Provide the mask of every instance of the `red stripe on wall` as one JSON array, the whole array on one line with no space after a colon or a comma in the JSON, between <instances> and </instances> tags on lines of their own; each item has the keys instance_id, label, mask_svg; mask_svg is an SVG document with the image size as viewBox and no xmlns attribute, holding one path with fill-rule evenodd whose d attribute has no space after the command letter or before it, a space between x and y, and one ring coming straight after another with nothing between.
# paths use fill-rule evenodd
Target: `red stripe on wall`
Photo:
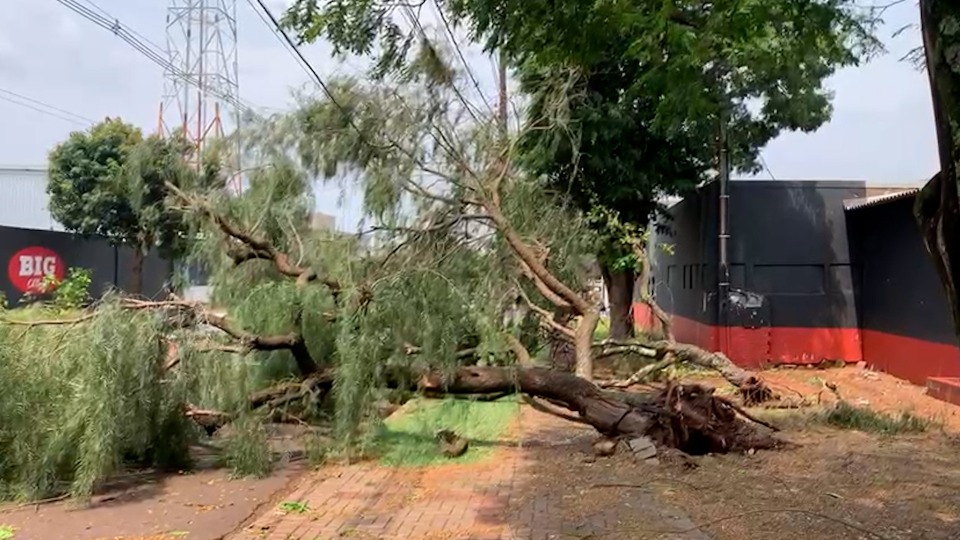
<instances>
[{"instance_id":1,"label":"red stripe on wall","mask_svg":"<svg viewBox=\"0 0 960 540\"><path fill-rule=\"evenodd\" d=\"M900 378L922 385L926 383L928 377L960 377L960 349L954 345L943 344L871 330L863 330L864 357L869 365Z\"/></svg>"},{"instance_id":2,"label":"red stripe on wall","mask_svg":"<svg viewBox=\"0 0 960 540\"><path fill-rule=\"evenodd\" d=\"M694 344L706 349L723 351L738 365L757 368L772 364L815 364L825 361L857 362L863 359L872 367L917 384L926 384L929 377L960 377L960 348L954 345L942 344L876 331L851 328L808 328L780 327L751 329L739 327L723 329L678 316L671 316L676 340ZM648 308L640 303L634 306L634 318L638 327L647 329L658 328Z\"/></svg>"}]
</instances>

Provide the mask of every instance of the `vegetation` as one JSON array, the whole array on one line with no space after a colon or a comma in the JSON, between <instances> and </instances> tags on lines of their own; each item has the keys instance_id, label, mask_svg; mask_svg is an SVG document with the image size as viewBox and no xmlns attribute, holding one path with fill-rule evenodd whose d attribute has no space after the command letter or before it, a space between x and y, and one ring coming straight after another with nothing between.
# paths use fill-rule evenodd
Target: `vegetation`
<instances>
[{"instance_id":1,"label":"vegetation","mask_svg":"<svg viewBox=\"0 0 960 540\"><path fill-rule=\"evenodd\" d=\"M376 407L381 400L408 393L494 395L520 392L539 409L592 425L606 436L649 436L659 443L695 453L779 447L778 440L749 426L739 406L697 385L672 385L661 393L632 395L602 390L591 383L594 359L630 353L648 360L644 374L683 363L719 371L749 404L774 396L763 380L719 354L672 341L667 324L663 336L614 341L596 337L601 312L592 288L599 246L624 241L641 261L649 233L644 227L656 197L702 178L714 154L717 124L730 125L730 162L750 166L760 146L781 129L813 129L826 119L830 101L819 85L838 66L854 63L873 47L868 21L845 2L722 3L711 10L630 10L618 3L571 2L545 13L538 2L467 0L443 4L490 46L502 48L526 78L527 91L539 95L518 133L503 130L502 119L484 115L463 98L466 80L427 31L399 35L376 2L330 3L324 12L300 0L286 16L306 40L327 34L341 49L368 52L372 36L385 35L377 78L330 80L327 96L304 98L296 110L243 126L252 162L247 191L227 196L217 167L197 175L177 141L141 140L134 130L114 120L72 137L51 154L51 191L63 216L76 231L105 233L139 249L162 245L205 267L211 277L216 308L175 298L157 302L111 297L63 321L5 319L0 326L0 383L13 390L0 396L0 482L12 497L40 497L65 488L82 497L125 465L181 466L190 441L227 426L223 457L238 475L263 475L273 465L263 422L332 423L334 438L347 448L370 440L388 463L428 463L436 458L435 429L454 429L477 445L499 434L515 407L511 401L419 403L414 413L379 425ZM341 181L346 174L363 189L365 218L373 225L360 237L309 229L312 177ZM574 350L576 375L531 365L548 343L562 343ZM614 135L649 140L636 155L598 151ZM583 149L585 137L597 161L563 170ZM572 86L556 91L560 68L572 69ZM575 189L560 189L560 169L573 175ZM622 80L604 81L605 70L629 72ZM586 106L573 88L596 89ZM579 135L570 143L559 135L571 124ZM753 97L765 100L758 113L746 107ZM660 164L647 160L658 148L665 152ZM641 216L623 210L636 202ZM616 178L635 165L637 174Z\"/></svg>"},{"instance_id":2,"label":"vegetation","mask_svg":"<svg viewBox=\"0 0 960 540\"><path fill-rule=\"evenodd\" d=\"M185 385L163 380L157 368L163 361L157 342L161 330L158 319L149 313L123 313L114 302L102 305L99 316L82 325L69 324L37 327L0 326L0 379L6 389L0 397L0 452L4 457L0 470L1 497L25 499L42 498L66 489L76 496L88 496L99 483L118 470L123 462L181 468L187 460L185 435L189 425L181 410Z\"/></svg>"},{"instance_id":3,"label":"vegetation","mask_svg":"<svg viewBox=\"0 0 960 540\"><path fill-rule=\"evenodd\" d=\"M85 235L101 235L116 243L133 247L135 255L132 270L132 292L140 293L143 259L147 252L156 248L163 256L172 257L180 254L185 250L188 231L180 213L164 204L167 194L166 181L179 185L199 178L184 161L188 147L179 139L165 140L155 135L144 139L139 129L118 119L108 119L85 132L75 132L65 141L51 151L47 191L50 196L50 212L67 230Z\"/></svg>"},{"instance_id":4,"label":"vegetation","mask_svg":"<svg viewBox=\"0 0 960 540\"><path fill-rule=\"evenodd\" d=\"M477 401L464 399L420 400L409 402L396 418L390 417L380 429L376 440L377 452L381 462L387 465L420 466L449 461L439 450L436 435L440 429L449 429L470 441L470 450L457 461L474 461L487 455L494 442L500 440L519 410L519 404L515 399L505 398L497 401Z\"/></svg>"},{"instance_id":5,"label":"vegetation","mask_svg":"<svg viewBox=\"0 0 960 540\"><path fill-rule=\"evenodd\" d=\"M56 277L48 274L45 278L42 290L53 290L53 307L60 311L73 311L83 307L90 301L90 286L92 279L92 274L90 270L82 268L72 267L67 276L62 282L56 282Z\"/></svg>"},{"instance_id":6,"label":"vegetation","mask_svg":"<svg viewBox=\"0 0 960 540\"><path fill-rule=\"evenodd\" d=\"M911 434L925 432L935 424L932 420L920 417L908 411L904 411L896 415L891 415L875 411L868 407L856 406L841 400L837 405L823 413L823 421L829 425L840 428L887 435Z\"/></svg>"},{"instance_id":7,"label":"vegetation","mask_svg":"<svg viewBox=\"0 0 960 540\"><path fill-rule=\"evenodd\" d=\"M632 306L638 261L635 244L654 215L663 196L683 194L724 166L751 173L760 169L759 150L784 130L814 131L829 119L832 109L824 81L839 68L858 64L881 46L872 34L875 10L860 7L855 0L784 2L643 3L547 2L540 0L454 0L435 3L452 21L469 27L473 38L511 63L531 104L526 113L527 128L520 139L521 163L550 189L566 195L598 231L595 252L610 294L613 339L633 337ZM324 36L340 52L377 55L373 76L382 77L407 65L423 32L413 8L406 7L407 27L401 27L393 1L343 3L297 0L287 13L284 21L307 43Z\"/></svg>"},{"instance_id":8,"label":"vegetation","mask_svg":"<svg viewBox=\"0 0 960 540\"><path fill-rule=\"evenodd\" d=\"M916 200L915 212L928 251L931 255L947 297L956 333L960 340L960 265L954 262L960 259L960 156L957 143L960 138L960 69L960 60L954 52L960 43L960 10L950 4L928 0L920 0L920 8L926 70L929 75L939 150L940 172L921 191Z\"/></svg>"}]
</instances>

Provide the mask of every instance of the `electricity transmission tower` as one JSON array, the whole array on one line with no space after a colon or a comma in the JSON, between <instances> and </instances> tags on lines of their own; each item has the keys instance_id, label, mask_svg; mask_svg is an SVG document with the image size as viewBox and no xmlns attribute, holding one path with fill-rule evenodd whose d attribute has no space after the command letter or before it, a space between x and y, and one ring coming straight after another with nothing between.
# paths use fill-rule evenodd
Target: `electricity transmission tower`
<instances>
[{"instance_id":1,"label":"electricity transmission tower","mask_svg":"<svg viewBox=\"0 0 960 540\"><path fill-rule=\"evenodd\" d=\"M224 120L232 117L234 124L238 123L243 106L239 96L239 75L237 52L237 35L236 0L168 0L170 4L167 11L166 24L167 51L169 63L165 71L164 91L159 114L160 132L164 137L182 133L194 147L194 158L197 168L202 167L203 152L213 140L225 137ZM233 189L239 191L239 151L226 172L230 176Z\"/></svg>"}]
</instances>

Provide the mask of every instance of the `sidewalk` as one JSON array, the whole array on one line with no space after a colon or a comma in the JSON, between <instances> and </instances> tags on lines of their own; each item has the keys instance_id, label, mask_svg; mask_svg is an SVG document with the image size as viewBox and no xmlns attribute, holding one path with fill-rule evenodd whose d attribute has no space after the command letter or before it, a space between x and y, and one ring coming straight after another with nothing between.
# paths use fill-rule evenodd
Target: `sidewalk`
<instances>
[{"instance_id":1,"label":"sidewalk","mask_svg":"<svg viewBox=\"0 0 960 540\"><path fill-rule=\"evenodd\" d=\"M684 531L695 529L690 521L656 504L652 495L641 490L614 497L595 492L588 495L576 485L567 485L569 475L579 468L589 468L591 478L600 472L604 478L617 474L613 467L586 462L580 450L594 437L591 430L523 408L518 430L523 440L504 441L504 447L481 463L448 465L425 468L386 468L371 464L327 468L308 475L282 502L300 502L299 510L285 513L273 507L231 540L328 540L332 538L418 540L478 540L574 538L601 534L607 539L644 537L636 532L617 535L617 530L626 520L657 528L661 532L648 538L705 539L699 532L672 535L661 531ZM570 465L560 472L555 464L544 469L544 451L563 458ZM550 478L563 478L566 489L550 487ZM582 504L581 498L603 499L603 504Z\"/></svg>"}]
</instances>

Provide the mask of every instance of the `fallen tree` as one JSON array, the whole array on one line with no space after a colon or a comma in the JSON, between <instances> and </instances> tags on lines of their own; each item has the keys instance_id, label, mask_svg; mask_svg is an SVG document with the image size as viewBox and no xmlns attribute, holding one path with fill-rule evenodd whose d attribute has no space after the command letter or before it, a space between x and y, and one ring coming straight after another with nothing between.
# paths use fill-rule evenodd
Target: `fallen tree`
<instances>
[{"instance_id":1,"label":"fallen tree","mask_svg":"<svg viewBox=\"0 0 960 540\"><path fill-rule=\"evenodd\" d=\"M575 375L545 368L510 368L470 366L457 369L453 374L434 371L421 374L411 388L436 397L448 395L494 395L498 397L521 392L537 410L594 427L601 435L613 439L648 437L657 445L677 449L693 455L781 448L785 443L772 435L776 428L758 420L730 401L715 395L712 389L700 385L670 384L656 392L628 394L609 392ZM285 383L257 392L249 398L250 409L266 409L266 417L282 423L288 413L282 410L292 403L323 398L331 389L335 378L332 371L297 382ZM232 420L227 413L189 408L186 414L212 433ZM559 414L540 404L537 398L574 412L576 416ZM401 378L383 381L395 387Z\"/></svg>"},{"instance_id":2,"label":"fallen tree","mask_svg":"<svg viewBox=\"0 0 960 540\"><path fill-rule=\"evenodd\" d=\"M712 389L697 385L670 385L655 394L631 396L630 403L603 391L592 383L577 376L548 369L530 368L512 369L481 367L460 368L451 377L436 372L422 376L418 384L422 389L448 393L481 394L513 390L563 406L577 413L579 419L595 428L601 434L611 438L649 437L659 445L675 448L691 454L719 453L778 448L785 444L766 432L761 431L737 414L743 411L728 401L713 395Z\"/></svg>"}]
</instances>

